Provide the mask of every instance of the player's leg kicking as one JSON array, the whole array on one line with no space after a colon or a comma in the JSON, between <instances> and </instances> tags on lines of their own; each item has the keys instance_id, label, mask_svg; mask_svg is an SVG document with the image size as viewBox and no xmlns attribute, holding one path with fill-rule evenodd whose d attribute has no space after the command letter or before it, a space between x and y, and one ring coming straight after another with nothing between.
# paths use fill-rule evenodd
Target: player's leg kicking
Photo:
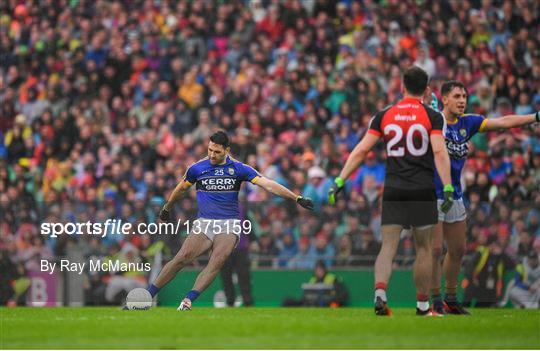
<instances>
[{"instance_id":1,"label":"player's leg kicking","mask_svg":"<svg viewBox=\"0 0 540 351\"><path fill-rule=\"evenodd\" d=\"M192 303L211 283L214 279L226 260L230 255L239 239L239 234L228 233L229 228L233 228L233 222L226 220L211 220L213 225L189 234L181 248L175 257L165 265L153 284L150 285L148 289L153 297L184 267L198 257L210 249L212 250L209 261L205 268L200 272L191 290L188 292L178 308L178 310L190 310ZM207 219L201 219L202 222L207 221Z\"/></svg>"},{"instance_id":2,"label":"player's leg kicking","mask_svg":"<svg viewBox=\"0 0 540 351\"><path fill-rule=\"evenodd\" d=\"M162 287L166 285L169 281L173 279L178 272L195 259L207 251L212 247L212 241L207 236L200 234L195 234L191 233L187 237L180 249L173 259L166 264L165 265L152 285L151 283L148 289L152 297L156 295Z\"/></svg>"},{"instance_id":3,"label":"player's leg kicking","mask_svg":"<svg viewBox=\"0 0 540 351\"><path fill-rule=\"evenodd\" d=\"M236 245L238 238L235 234L216 234L213 240L212 251L208 264L198 275L192 289L183 300L177 310L190 310L192 303L199 295L203 291L209 286L216 276Z\"/></svg>"}]
</instances>

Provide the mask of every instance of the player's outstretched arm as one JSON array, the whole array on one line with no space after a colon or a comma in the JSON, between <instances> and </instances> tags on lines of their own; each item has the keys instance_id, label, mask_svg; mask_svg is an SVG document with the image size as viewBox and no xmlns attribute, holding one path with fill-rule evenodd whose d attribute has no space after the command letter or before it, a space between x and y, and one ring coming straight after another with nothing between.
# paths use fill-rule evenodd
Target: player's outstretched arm
<instances>
[{"instance_id":1,"label":"player's outstretched arm","mask_svg":"<svg viewBox=\"0 0 540 351\"><path fill-rule=\"evenodd\" d=\"M175 188L169 197L168 201L164 205L159 214L159 218L163 221L170 221L170 211L173 205L182 195L186 191L190 188L192 184L186 180L182 180Z\"/></svg>"},{"instance_id":2,"label":"player's outstretched arm","mask_svg":"<svg viewBox=\"0 0 540 351\"><path fill-rule=\"evenodd\" d=\"M345 181L360 165L366 157L367 154L379 140L379 137L375 135L370 133L366 133L364 137L355 147L349 156L344 166L339 175L335 180L333 186L329 189L328 196L329 204L333 205L335 202L335 197L342 189L345 183Z\"/></svg>"},{"instance_id":3,"label":"player's outstretched arm","mask_svg":"<svg viewBox=\"0 0 540 351\"><path fill-rule=\"evenodd\" d=\"M484 127L480 130L484 132L487 131L506 129L520 127L534 123L540 122L540 111L538 111L534 114L524 115L509 115L497 118L491 119L486 119Z\"/></svg>"},{"instance_id":4,"label":"player's outstretched arm","mask_svg":"<svg viewBox=\"0 0 540 351\"><path fill-rule=\"evenodd\" d=\"M267 191L280 197L293 200L303 207L309 210L313 210L314 208L313 202L311 199L302 197L301 195L297 195L287 188L273 180L261 176L257 180L255 184L259 186Z\"/></svg>"}]
</instances>

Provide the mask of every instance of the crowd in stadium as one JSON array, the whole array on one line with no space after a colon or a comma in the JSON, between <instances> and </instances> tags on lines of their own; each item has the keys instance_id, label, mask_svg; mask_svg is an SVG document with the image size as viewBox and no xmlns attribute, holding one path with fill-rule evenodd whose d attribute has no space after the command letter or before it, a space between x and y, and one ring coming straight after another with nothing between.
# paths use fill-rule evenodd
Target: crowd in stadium
<instances>
[{"instance_id":1,"label":"crowd in stadium","mask_svg":"<svg viewBox=\"0 0 540 351\"><path fill-rule=\"evenodd\" d=\"M539 4L534 1L397 1L273 1L92 1L88 0L28 1L7 0L0 5L0 247L21 271L36 269L39 258L61 257L73 245L81 246L86 255L130 255L132 260L147 260L151 246L162 240L166 250L176 252L181 240L177 237L110 236L103 240L89 236L49 238L39 235L40 222L102 222L112 217L131 222L154 222L161 206L189 165L205 156L209 134L218 129L225 130L232 139L231 155L316 202L316 213L311 214L250 185L244 186L245 216L254 223L249 248L255 265L311 269L319 258L333 265L371 265L378 251L380 238L380 202L384 173L385 152L380 144L347 184L346 199L341 198L336 207L326 206L327 191L353 147L362 138L372 114L401 97L401 71L414 64L430 73L432 90L438 95L441 82L450 79L462 80L468 89L468 110L493 118L509 114L530 114L540 108ZM540 247L540 144L535 126L503 133L492 132L475 137L463 178L468 209L469 253L493 235L507 256L517 259ZM194 219L195 210L194 191L175 208L177 217ZM408 265L413 248L410 236L405 233L398 264Z\"/></svg>"}]
</instances>

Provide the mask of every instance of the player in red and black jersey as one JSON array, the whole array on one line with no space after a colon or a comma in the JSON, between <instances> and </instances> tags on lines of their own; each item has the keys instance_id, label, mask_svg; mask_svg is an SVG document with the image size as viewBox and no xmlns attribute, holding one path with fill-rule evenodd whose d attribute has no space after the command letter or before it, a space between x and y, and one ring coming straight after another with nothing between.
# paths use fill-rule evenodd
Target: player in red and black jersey
<instances>
[{"instance_id":1,"label":"player in red and black jersey","mask_svg":"<svg viewBox=\"0 0 540 351\"><path fill-rule=\"evenodd\" d=\"M382 246L375 264L375 311L377 315L387 315L391 313L387 305L386 289L392 270L392 263L397 250L402 229L412 227L416 252L416 258L414 266L414 278L417 290L417 315L429 315L429 296L432 264L431 243L434 227L438 220L437 201L434 180L435 165L445 185L445 201L443 209L448 211L452 205L453 190L450 175L450 163L444 140L443 131L445 127L444 116L423 103L422 98L426 92L429 77L426 72L417 67L411 67L403 75L404 97L401 101L377 113L371 120L368 132L351 153L344 167L329 192L329 200L331 204L335 201L335 196L343 187L345 181L362 162L375 144L382 138L386 146L387 155L385 183L382 204Z\"/></svg>"}]
</instances>

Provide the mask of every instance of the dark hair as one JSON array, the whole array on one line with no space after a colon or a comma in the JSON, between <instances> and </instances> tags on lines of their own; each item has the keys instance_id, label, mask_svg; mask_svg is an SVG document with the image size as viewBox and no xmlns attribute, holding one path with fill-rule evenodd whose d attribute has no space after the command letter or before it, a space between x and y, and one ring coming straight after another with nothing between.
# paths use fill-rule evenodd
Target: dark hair
<instances>
[{"instance_id":1,"label":"dark hair","mask_svg":"<svg viewBox=\"0 0 540 351\"><path fill-rule=\"evenodd\" d=\"M405 71L403 75L403 82L407 91L408 92L413 95L418 96L422 95L426 89L428 84L429 78L428 74L421 68L416 66L412 66Z\"/></svg>"},{"instance_id":2,"label":"dark hair","mask_svg":"<svg viewBox=\"0 0 540 351\"><path fill-rule=\"evenodd\" d=\"M228 135L223 131L218 131L216 132L210 136L210 141L211 141L216 144L222 145L225 148L229 147L230 143Z\"/></svg>"},{"instance_id":3,"label":"dark hair","mask_svg":"<svg viewBox=\"0 0 540 351\"><path fill-rule=\"evenodd\" d=\"M327 270L325 262L322 260L317 260L315 267L315 268L319 268L323 269L326 273Z\"/></svg>"},{"instance_id":4,"label":"dark hair","mask_svg":"<svg viewBox=\"0 0 540 351\"><path fill-rule=\"evenodd\" d=\"M464 84L460 81L455 80L451 80L443 83L441 87L441 95L445 96L450 93L453 89L457 87L466 90Z\"/></svg>"},{"instance_id":5,"label":"dark hair","mask_svg":"<svg viewBox=\"0 0 540 351\"><path fill-rule=\"evenodd\" d=\"M491 235L487 238L486 243L487 247L488 246L495 243L498 243L498 239L497 235Z\"/></svg>"}]
</instances>

